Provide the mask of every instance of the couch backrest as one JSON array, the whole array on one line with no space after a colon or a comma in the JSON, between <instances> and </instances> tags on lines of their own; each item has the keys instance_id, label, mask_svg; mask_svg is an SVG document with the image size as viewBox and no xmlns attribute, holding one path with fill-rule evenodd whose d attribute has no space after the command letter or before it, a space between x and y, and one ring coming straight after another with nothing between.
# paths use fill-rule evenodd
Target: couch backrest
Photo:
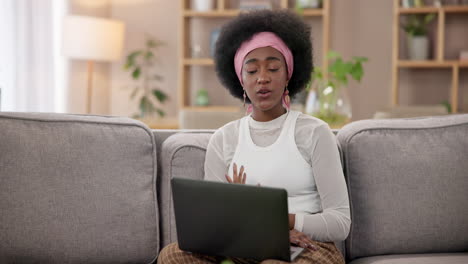
<instances>
[{"instance_id":1,"label":"couch backrest","mask_svg":"<svg viewBox=\"0 0 468 264\"><path fill-rule=\"evenodd\" d=\"M347 259L351 260L360 257L388 254L453 252L468 251L468 167L468 115L454 115L454 116L388 120L365 120L352 123L339 130L338 137L343 153L345 174L349 190L352 222L350 234L346 242Z\"/></svg>"},{"instance_id":2,"label":"couch backrest","mask_svg":"<svg viewBox=\"0 0 468 264\"><path fill-rule=\"evenodd\" d=\"M0 113L0 263L151 263L157 256L159 250L158 213L155 188L156 174L156 149L151 131L142 123L126 118L65 115L61 114Z\"/></svg>"}]
</instances>

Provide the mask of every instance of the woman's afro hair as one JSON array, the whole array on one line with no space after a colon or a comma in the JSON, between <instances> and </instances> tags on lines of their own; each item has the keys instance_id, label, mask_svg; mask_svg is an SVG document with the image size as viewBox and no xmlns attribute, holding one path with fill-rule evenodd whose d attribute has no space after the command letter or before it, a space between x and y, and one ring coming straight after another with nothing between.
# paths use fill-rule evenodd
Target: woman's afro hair
<instances>
[{"instance_id":1,"label":"woman's afro hair","mask_svg":"<svg viewBox=\"0 0 468 264\"><path fill-rule=\"evenodd\" d=\"M302 90L310 79L311 73L313 68L312 55L312 46L310 36L310 27L296 14L290 11L284 10L260 10L243 13L238 16L224 25L221 29L219 37L216 43L215 54L215 68L217 75L221 82L230 92L235 97L243 100L243 88L236 74L234 64L234 58L236 52L243 42L249 39L256 33L265 31L274 33L284 41L291 51L294 59L294 70L288 84L289 96L293 96Z\"/></svg>"}]
</instances>

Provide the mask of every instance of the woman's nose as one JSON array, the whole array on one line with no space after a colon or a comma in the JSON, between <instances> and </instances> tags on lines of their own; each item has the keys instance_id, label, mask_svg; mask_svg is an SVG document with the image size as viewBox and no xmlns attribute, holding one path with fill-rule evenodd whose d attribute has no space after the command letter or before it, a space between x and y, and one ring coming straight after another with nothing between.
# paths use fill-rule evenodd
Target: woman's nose
<instances>
[{"instance_id":1,"label":"woman's nose","mask_svg":"<svg viewBox=\"0 0 468 264\"><path fill-rule=\"evenodd\" d=\"M257 83L261 84L268 83L270 81L270 77L268 75L267 71L261 71L259 77L258 75Z\"/></svg>"}]
</instances>

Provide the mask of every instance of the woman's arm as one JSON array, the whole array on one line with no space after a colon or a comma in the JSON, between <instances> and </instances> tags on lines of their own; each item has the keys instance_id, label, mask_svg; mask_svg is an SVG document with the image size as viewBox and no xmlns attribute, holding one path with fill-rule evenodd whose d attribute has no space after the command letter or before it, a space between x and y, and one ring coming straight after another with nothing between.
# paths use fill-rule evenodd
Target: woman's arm
<instances>
[{"instance_id":1,"label":"woman's arm","mask_svg":"<svg viewBox=\"0 0 468 264\"><path fill-rule=\"evenodd\" d=\"M204 169L204 179L209 181L228 182L224 176L227 172L228 167L225 162L223 151L223 131L219 128L212 136L208 144L205 158Z\"/></svg>"},{"instance_id":2,"label":"woman's arm","mask_svg":"<svg viewBox=\"0 0 468 264\"><path fill-rule=\"evenodd\" d=\"M340 241L345 240L349 232L351 220L350 215L348 195L335 137L326 123L316 127L313 134L312 148L310 153L312 169L317 187L321 200L323 212L311 215L297 214L295 217L295 229L303 232L315 240L322 241Z\"/></svg>"}]
</instances>

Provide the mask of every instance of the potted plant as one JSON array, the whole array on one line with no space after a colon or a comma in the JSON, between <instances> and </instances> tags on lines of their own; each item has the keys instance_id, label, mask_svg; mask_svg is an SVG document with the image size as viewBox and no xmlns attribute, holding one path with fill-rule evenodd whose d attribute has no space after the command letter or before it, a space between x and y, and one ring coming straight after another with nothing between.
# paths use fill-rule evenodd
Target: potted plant
<instances>
[{"instance_id":1,"label":"potted plant","mask_svg":"<svg viewBox=\"0 0 468 264\"><path fill-rule=\"evenodd\" d=\"M155 116L155 113L161 117L164 117L165 113L158 105L163 104L168 98L167 94L156 86L156 82L160 81L164 78L157 73L156 64L157 58L155 54L158 47L164 44L149 37L147 37L144 47L130 52L126 57L126 62L124 66L125 70L130 72L132 79L138 82L131 94L130 97L133 101L136 97L139 104L139 113L134 115L133 118L146 119L151 118Z\"/></svg>"},{"instance_id":2,"label":"potted plant","mask_svg":"<svg viewBox=\"0 0 468 264\"><path fill-rule=\"evenodd\" d=\"M350 77L359 82L362 78L364 74L363 63L369 59L362 57L354 57L348 61L343 60L340 54L334 51L330 51L327 55L329 65L326 72L322 67L315 67L311 77L311 82L306 86L309 93L306 104L306 108L305 112L314 116L328 123L331 128L339 128L350 121L352 114L350 101L344 88L348 83L348 78Z\"/></svg>"},{"instance_id":3,"label":"potted plant","mask_svg":"<svg viewBox=\"0 0 468 264\"><path fill-rule=\"evenodd\" d=\"M321 4L322 1L320 0L296 0L296 8L302 9L303 8L319 8Z\"/></svg>"},{"instance_id":4,"label":"potted plant","mask_svg":"<svg viewBox=\"0 0 468 264\"><path fill-rule=\"evenodd\" d=\"M429 56L429 42L427 34L427 26L435 17L435 13L425 15L417 14L413 14L408 16L405 24L402 25L402 27L407 34L409 59L414 60L427 60Z\"/></svg>"},{"instance_id":5,"label":"potted plant","mask_svg":"<svg viewBox=\"0 0 468 264\"><path fill-rule=\"evenodd\" d=\"M209 98L208 91L205 89L199 89L196 94L196 96L195 101L196 105L201 106L205 106L209 105Z\"/></svg>"}]
</instances>

